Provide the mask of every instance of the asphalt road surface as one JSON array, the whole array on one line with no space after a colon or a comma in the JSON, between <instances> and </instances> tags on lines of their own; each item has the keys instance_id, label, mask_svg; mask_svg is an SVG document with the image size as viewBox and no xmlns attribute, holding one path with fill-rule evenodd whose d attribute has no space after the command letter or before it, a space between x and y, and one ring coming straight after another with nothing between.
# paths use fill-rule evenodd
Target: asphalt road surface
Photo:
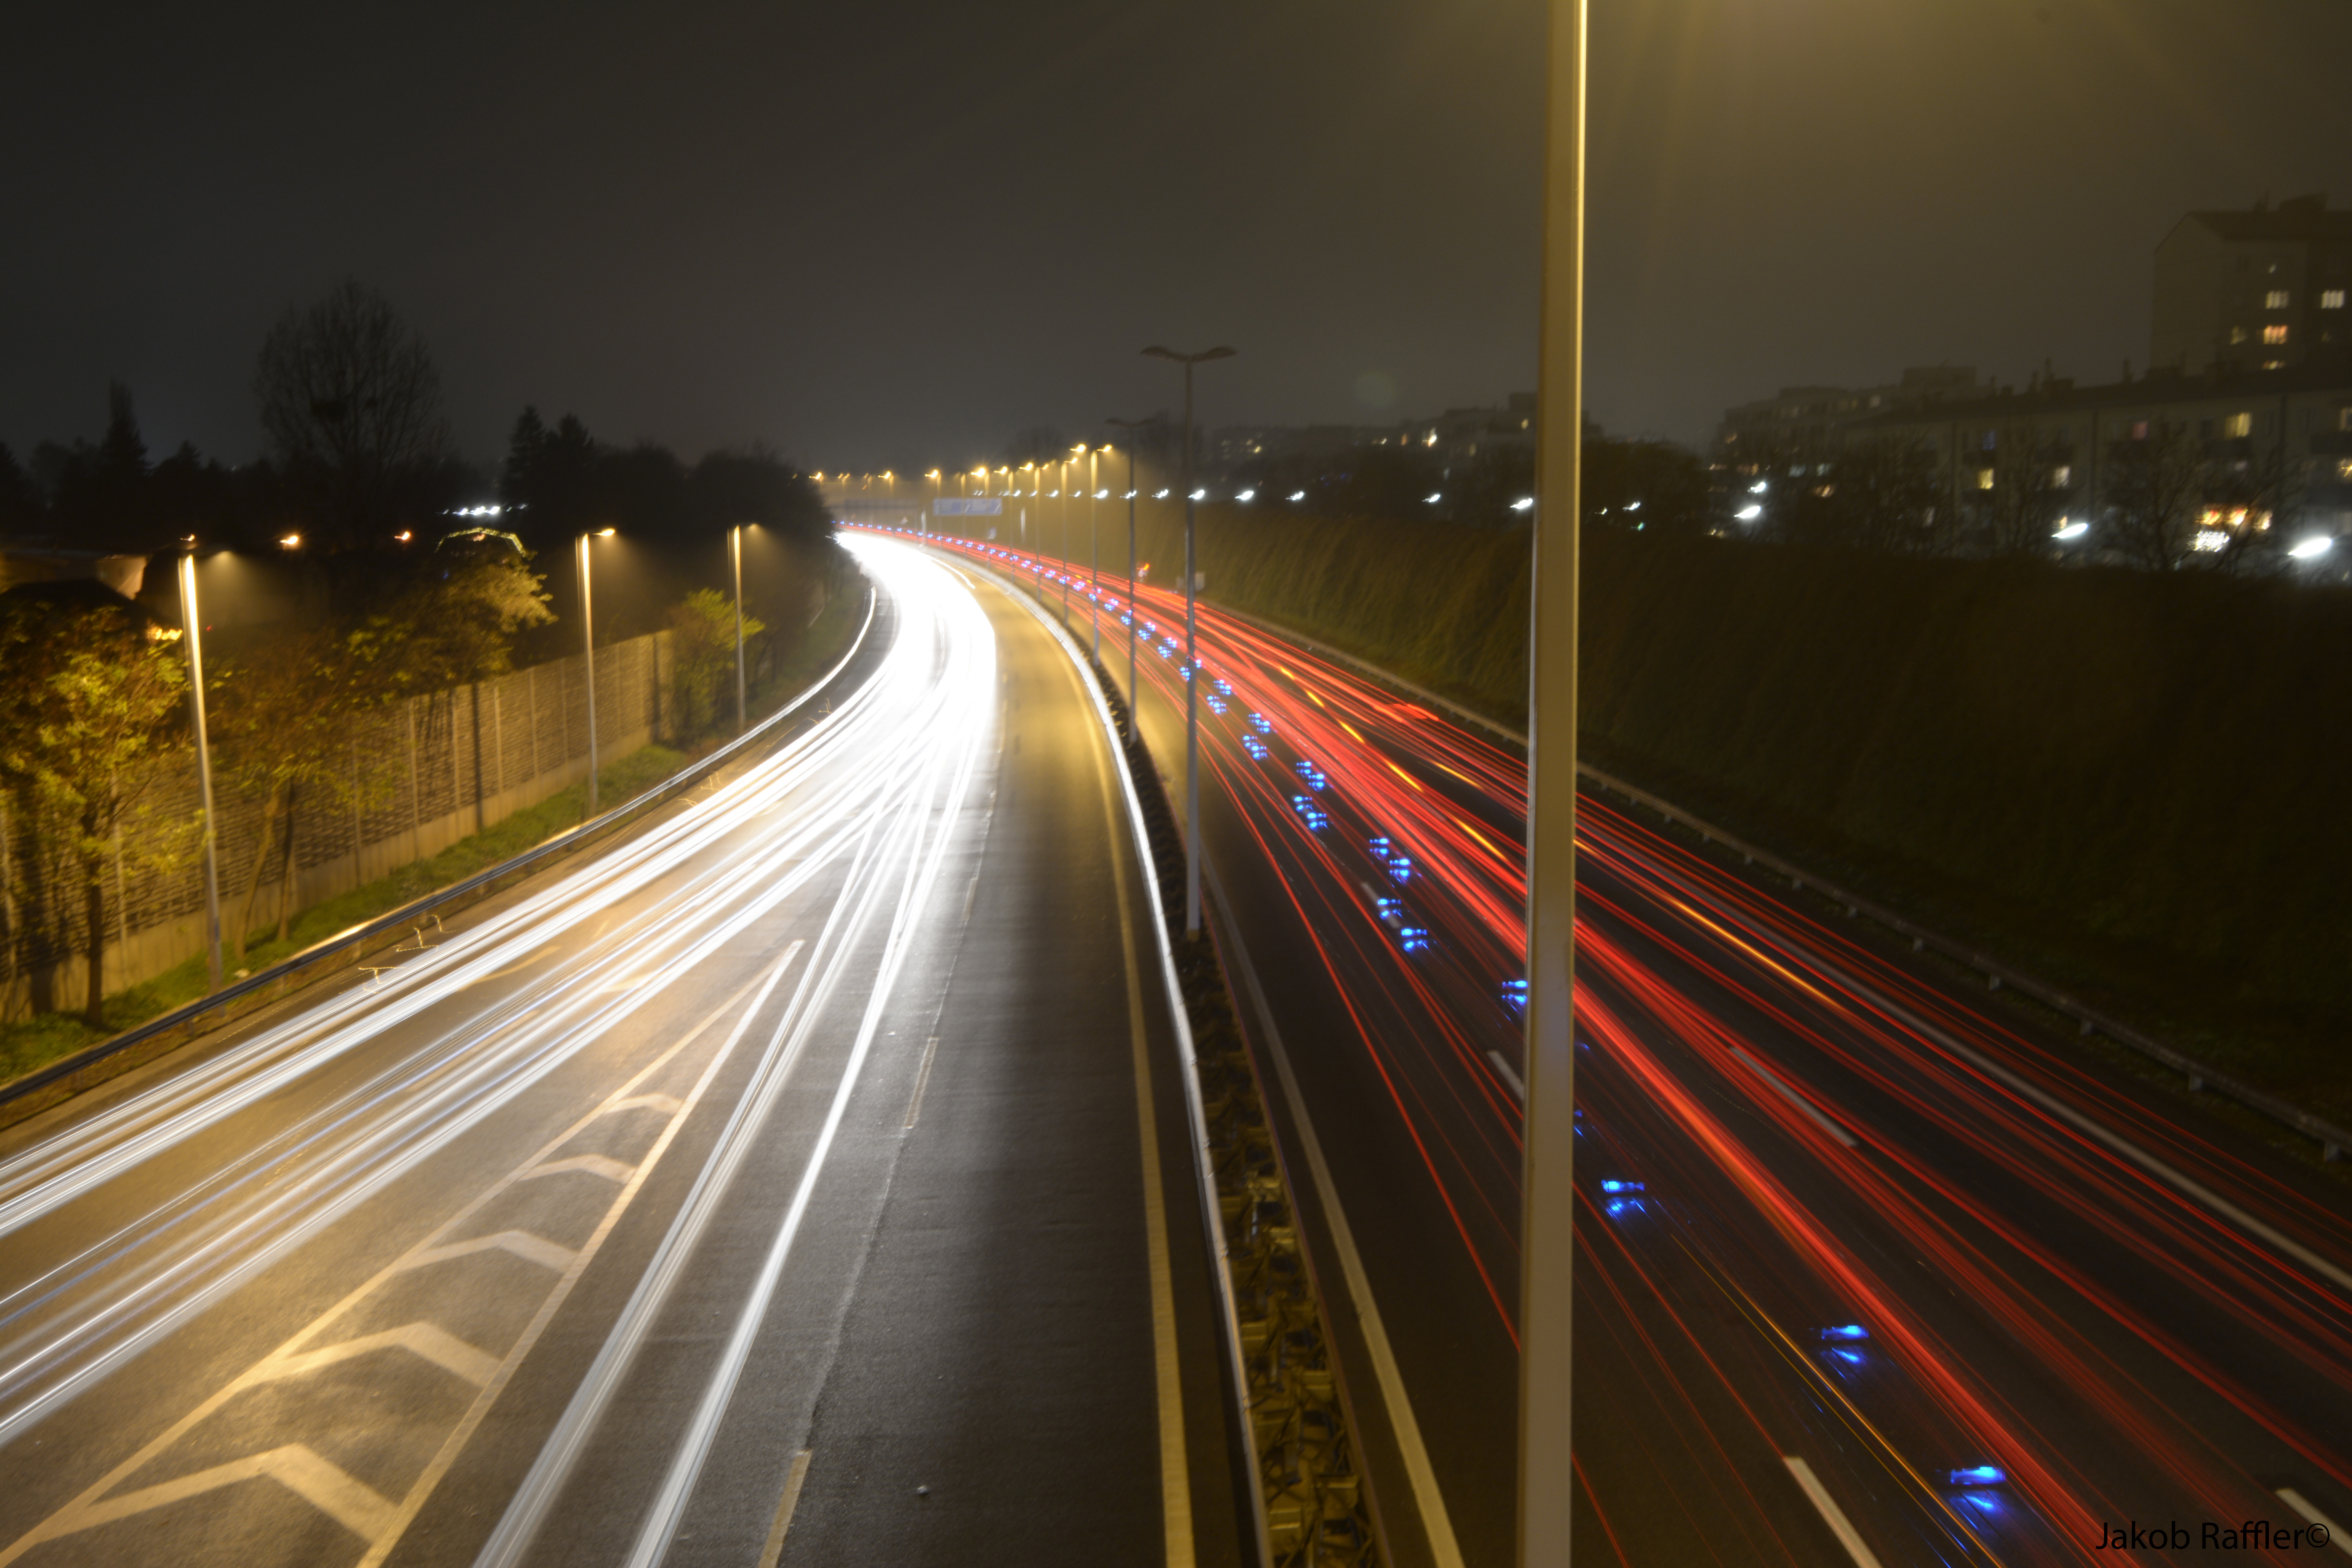
<instances>
[{"instance_id":1,"label":"asphalt road surface","mask_svg":"<svg viewBox=\"0 0 2352 1568\"><path fill-rule=\"evenodd\" d=\"M340 987L130 1076L0 1139L0 1563L677 1563L1237 1562L1234 1479L1205 1248L1145 885L1097 710L1064 651L1004 595L898 545L857 543L879 594L873 628L790 741L606 851L478 909L374 979Z\"/></svg>"},{"instance_id":2,"label":"asphalt road surface","mask_svg":"<svg viewBox=\"0 0 2352 1568\"><path fill-rule=\"evenodd\" d=\"M1576 1488L1580 1552L1601 1562L1868 1563L2335 1560L2352 1513L2352 1233L2343 1187L2223 1122L2190 1116L2137 1079L2105 1073L1968 980L1864 941L1842 915L1586 795L1580 827L1577 1473L1532 1482ZM1401 1563L1508 1563L1516 1469L1520 923L1523 763L1514 749L1339 662L1204 606L1197 677L1203 739L1203 827L1229 963L1278 1076L1296 1085L1279 1115L1336 1316L1393 1557ZM1123 681L1130 615L1140 635L1145 737L1181 789L1185 689L1181 596L1146 588L1131 611L1108 580L1101 605L1073 597L1079 637L1099 615L1108 665ZM1059 604L1058 562L988 553ZM2151 1523L2167 1527L2160 1548L2129 1543Z\"/></svg>"}]
</instances>

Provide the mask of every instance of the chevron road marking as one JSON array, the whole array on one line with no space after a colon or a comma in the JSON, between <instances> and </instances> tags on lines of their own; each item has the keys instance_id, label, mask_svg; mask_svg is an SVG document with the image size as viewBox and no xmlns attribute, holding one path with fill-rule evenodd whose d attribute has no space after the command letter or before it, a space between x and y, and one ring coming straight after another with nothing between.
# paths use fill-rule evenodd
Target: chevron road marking
<instances>
[{"instance_id":1,"label":"chevron road marking","mask_svg":"<svg viewBox=\"0 0 2352 1568\"><path fill-rule=\"evenodd\" d=\"M363 1564L380 1563L435 1489L658 1163L803 943L795 939L763 973L753 976L619 1089L478 1194L438 1227L0 1552L3 1568L37 1545L251 1479L273 1479L367 1542ZM434 1458L399 1502L389 1500L301 1444L289 1444L137 1490L107 1495L244 1391L320 1370L381 1350L403 1350L477 1386L478 1395ZM550 1270L556 1277L530 1321L502 1358L493 1356L428 1322L419 1322L313 1349L310 1342L392 1279L420 1268L488 1251L504 1251ZM509 1229L481 1237L447 1240L499 1196L525 1181L571 1169L587 1172L622 1184L586 1244L575 1251L528 1232ZM667 1107L669 1117L645 1157L634 1168L600 1154L553 1159L563 1146L601 1119L622 1111ZM764 980L759 994L684 1099L639 1092L642 1085L688 1048Z\"/></svg>"}]
</instances>

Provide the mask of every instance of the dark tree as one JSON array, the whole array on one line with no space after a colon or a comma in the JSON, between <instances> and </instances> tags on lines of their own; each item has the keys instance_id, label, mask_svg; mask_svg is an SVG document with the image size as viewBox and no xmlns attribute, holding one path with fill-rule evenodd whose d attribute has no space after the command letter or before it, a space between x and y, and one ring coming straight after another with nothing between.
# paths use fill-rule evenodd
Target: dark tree
<instances>
[{"instance_id":1,"label":"dark tree","mask_svg":"<svg viewBox=\"0 0 2352 1568\"><path fill-rule=\"evenodd\" d=\"M1040 425L1024 428L1013 436L1005 447L1005 461L1016 468L1024 464L1056 461L1070 455L1074 444L1066 435L1056 426Z\"/></svg>"},{"instance_id":2,"label":"dark tree","mask_svg":"<svg viewBox=\"0 0 2352 1568\"><path fill-rule=\"evenodd\" d=\"M1579 490L1586 521L1641 531L1689 535L1705 531L1707 524L1707 471L1697 455L1664 441L1614 440L1588 430L1581 452Z\"/></svg>"},{"instance_id":3,"label":"dark tree","mask_svg":"<svg viewBox=\"0 0 2352 1568\"><path fill-rule=\"evenodd\" d=\"M767 450L756 447L747 452L712 451L697 463L688 479L688 506L697 531L712 535L738 523L754 523L805 544L817 544L831 537L830 515L815 485Z\"/></svg>"},{"instance_id":4,"label":"dark tree","mask_svg":"<svg viewBox=\"0 0 2352 1568\"><path fill-rule=\"evenodd\" d=\"M2210 479L2203 444L2184 422L2161 420L2149 423L2146 434L2107 447L2105 491L2110 509L2104 529L2107 542L2131 563L2146 570L2170 570L2183 563L2195 550L2199 511Z\"/></svg>"},{"instance_id":5,"label":"dark tree","mask_svg":"<svg viewBox=\"0 0 2352 1568\"><path fill-rule=\"evenodd\" d=\"M194 841L189 832L130 832L186 735L181 720L185 678L176 647L150 637L146 621L129 605L19 592L0 595L0 773L40 851L80 896L82 918L77 938L87 964L86 1022L102 1027L109 885L125 860L160 868L177 863Z\"/></svg>"},{"instance_id":6,"label":"dark tree","mask_svg":"<svg viewBox=\"0 0 2352 1568\"><path fill-rule=\"evenodd\" d=\"M313 526L336 549L380 542L400 520L431 510L449 479L449 438L436 371L421 336L399 318L383 294L348 279L317 302L288 312L263 342L253 386L261 422L289 478L309 491L319 519Z\"/></svg>"},{"instance_id":7,"label":"dark tree","mask_svg":"<svg viewBox=\"0 0 2352 1568\"><path fill-rule=\"evenodd\" d=\"M29 472L22 467L5 443L0 443L0 538L34 533L42 520L41 496Z\"/></svg>"},{"instance_id":8,"label":"dark tree","mask_svg":"<svg viewBox=\"0 0 2352 1568\"><path fill-rule=\"evenodd\" d=\"M2032 421L2011 421L1999 431L1991 489L1979 491L1984 545L1990 554L2008 557L2048 553L2057 521L2065 510L2069 491L2059 482L2059 471L2069 456L2048 429Z\"/></svg>"}]
</instances>

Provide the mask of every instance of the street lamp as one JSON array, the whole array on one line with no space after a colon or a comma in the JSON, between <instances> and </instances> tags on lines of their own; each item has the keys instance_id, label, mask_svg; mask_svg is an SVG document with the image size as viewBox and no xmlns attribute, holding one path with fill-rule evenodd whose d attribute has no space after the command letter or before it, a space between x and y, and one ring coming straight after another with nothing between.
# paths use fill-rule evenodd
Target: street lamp
<instances>
[{"instance_id":1,"label":"street lamp","mask_svg":"<svg viewBox=\"0 0 2352 1568\"><path fill-rule=\"evenodd\" d=\"M1127 493L1129 556L1127 615L1129 651L1129 728L1130 740L1138 734L1139 714L1137 607L1135 602L1137 555L1137 518L1136 446L1131 437L1128 448L1128 478ZM1160 423L1158 417L1139 420L1108 419L1107 424L1131 432Z\"/></svg>"},{"instance_id":2,"label":"street lamp","mask_svg":"<svg viewBox=\"0 0 2352 1568\"><path fill-rule=\"evenodd\" d=\"M1187 355L1155 344L1142 351L1144 355L1181 364L1184 374L1184 415L1181 480L1185 500L1185 581L1186 628L1185 664L1187 748L1186 791L1187 869L1186 905L1188 939L1197 939L1201 925L1201 854L1199 838L1198 688L1195 639L1197 573L1195 563L1194 495L1192 479L1192 371L1195 364L1234 356L1235 351L1223 345Z\"/></svg>"},{"instance_id":3,"label":"street lamp","mask_svg":"<svg viewBox=\"0 0 2352 1568\"><path fill-rule=\"evenodd\" d=\"M1565 1564L1570 1562L1573 1481L1571 1398L1574 1163L1573 924L1575 912L1576 715L1587 0L1551 0L1550 12L1538 424L1538 501L1532 520L1525 1057L1517 1560L1522 1564Z\"/></svg>"},{"instance_id":4,"label":"street lamp","mask_svg":"<svg viewBox=\"0 0 2352 1568\"><path fill-rule=\"evenodd\" d=\"M185 634L194 738L196 752L202 830L203 871L205 899L205 947L210 991L218 991L224 981L215 818L201 650L200 616L195 578L194 539L189 538L188 552L179 558L178 582Z\"/></svg>"},{"instance_id":5,"label":"street lamp","mask_svg":"<svg viewBox=\"0 0 2352 1568\"><path fill-rule=\"evenodd\" d=\"M747 701L744 655L741 555L740 545L743 524L739 523L731 528L730 532L735 644L736 684L739 736L745 731L747 725Z\"/></svg>"},{"instance_id":6,"label":"street lamp","mask_svg":"<svg viewBox=\"0 0 2352 1568\"><path fill-rule=\"evenodd\" d=\"M1089 467L1090 609L1091 651L1093 658L1099 664L1099 634L1098 503L1100 497L1098 486L1098 463L1100 449L1081 447L1087 455Z\"/></svg>"},{"instance_id":7,"label":"street lamp","mask_svg":"<svg viewBox=\"0 0 2352 1568\"><path fill-rule=\"evenodd\" d=\"M1066 626L1068 621L1069 568L1070 563L1069 532L1070 517L1068 476L1071 459L1066 457L1058 460L1059 479L1058 490L1063 534L1061 557L1062 595L1063 603L1062 615Z\"/></svg>"},{"instance_id":8,"label":"street lamp","mask_svg":"<svg viewBox=\"0 0 2352 1568\"><path fill-rule=\"evenodd\" d=\"M590 533L582 533L577 540L577 567L581 594L585 676L588 763L585 817L597 816L599 805L597 772L599 763L596 729L595 675L593 658L592 584L590 563ZM595 531L594 537L610 538L617 531L609 527Z\"/></svg>"}]
</instances>

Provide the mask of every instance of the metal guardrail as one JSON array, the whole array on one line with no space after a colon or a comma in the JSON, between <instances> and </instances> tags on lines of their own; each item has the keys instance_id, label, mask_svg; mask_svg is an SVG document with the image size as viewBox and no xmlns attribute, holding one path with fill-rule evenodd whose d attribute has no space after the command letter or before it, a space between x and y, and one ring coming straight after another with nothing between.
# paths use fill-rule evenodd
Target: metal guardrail
<instances>
[{"instance_id":1,"label":"metal guardrail","mask_svg":"<svg viewBox=\"0 0 2352 1568\"><path fill-rule=\"evenodd\" d=\"M1145 877L1186 1094L1202 1224L1218 1297L1236 1441L1249 1457L1256 1485L1250 1493L1255 1545L1244 1557L1276 1568L1339 1568L1384 1561L1377 1505L1361 1470L1355 1417L1330 1331L1326 1300L1301 1239L1293 1184L1233 1002L1213 930L1203 946L1179 951L1171 929L1181 915L1181 828L1153 761L1109 672L1080 649L1074 626L1064 628L1043 585L947 547L969 541L925 542L949 559L998 584L1057 640L1087 681L1122 778L1137 853Z\"/></svg>"},{"instance_id":2,"label":"metal guardrail","mask_svg":"<svg viewBox=\"0 0 2352 1568\"><path fill-rule=\"evenodd\" d=\"M269 967L53 1063L0 1085L0 1107L18 1101L142 1046L160 1046L236 1017L284 994L295 974L334 958L356 960L415 937L422 945L422 925L455 904L488 895L493 884L626 825L629 820L670 801L759 742L834 679L857 656L874 622L878 602L869 584L866 614L849 649L835 665L793 700L733 741L631 800L552 837L517 856L328 938Z\"/></svg>"},{"instance_id":3,"label":"metal guardrail","mask_svg":"<svg viewBox=\"0 0 2352 1568\"><path fill-rule=\"evenodd\" d=\"M1979 949L1956 942L1727 832L1656 796L1580 762L1579 773L1598 787L1623 796L1789 879L1797 890L1809 889L1911 940L1914 952L1931 950L1988 977L1990 990L2012 989L2074 1021L2082 1037L2103 1036L2185 1077L2192 1092L2210 1092L2237 1102L2318 1143L2324 1162L2338 1161L2352 1145L2352 1131L2189 1056ZM1255 616L1221 605L1220 610L1270 634L1346 665L1393 689L1525 749L1526 735L1355 656Z\"/></svg>"}]
</instances>

